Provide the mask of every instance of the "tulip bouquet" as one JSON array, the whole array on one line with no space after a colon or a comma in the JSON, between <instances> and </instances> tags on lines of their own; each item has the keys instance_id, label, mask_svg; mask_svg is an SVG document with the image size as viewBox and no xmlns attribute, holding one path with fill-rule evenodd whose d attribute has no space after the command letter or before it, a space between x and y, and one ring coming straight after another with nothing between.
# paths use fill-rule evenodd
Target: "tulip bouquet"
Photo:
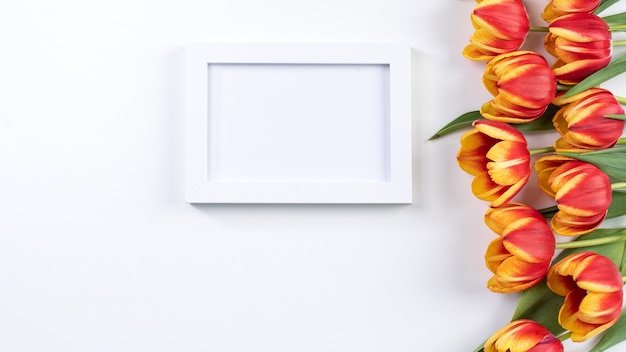
<instances>
[{"instance_id":1,"label":"tulip bouquet","mask_svg":"<svg viewBox=\"0 0 626 352\"><path fill-rule=\"evenodd\" d=\"M476 350L485 352L564 351L562 340L575 342L594 341L592 352L604 351L626 340L626 315L622 309L626 276L626 228L605 227L606 220L626 215L626 139L622 138L626 117L622 106L626 100L601 87L608 80L626 71L626 54L618 55L618 47L626 43L616 37L626 31L626 14L601 15L619 0L551 0L540 15L546 26L533 26L523 0L477 0L470 17L474 32L462 53L467 59L484 64L483 85L494 98L483 103L479 110L464 113L440 129L431 140L464 128L457 159L460 168L474 177L471 187L472 193L486 203L485 226L497 235L484 252L486 267L493 275L485 285L490 291L505 294L520 294L510 322L485 340ZM553 204L543 208L517 201L516 197L530 187L529 180L534 171L540 190L553 200ZM555 138L552 146L530 149L527 137L532 133L544 133ZM523 48L532 32L544 35L542 50Z\"/></svg>"}]
</instances>

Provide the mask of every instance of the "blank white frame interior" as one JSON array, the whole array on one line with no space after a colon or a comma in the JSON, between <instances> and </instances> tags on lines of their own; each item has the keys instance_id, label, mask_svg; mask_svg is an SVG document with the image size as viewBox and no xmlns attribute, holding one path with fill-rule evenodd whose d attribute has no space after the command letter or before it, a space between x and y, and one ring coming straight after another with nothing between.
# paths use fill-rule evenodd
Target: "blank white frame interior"
<instances>
[{"instance_id":1,"label":"blank white frame interior","mask_svg":"<svg viewBox=\"0 0 626 352\"><path fill-rule=\"evenodd\" d=\"M406 204L412 202L411 157L411 47L393 44L298 44L192 43L187 46L186 59L187 112L185 134L185 200L190 203L387 203Z\"/></svg>"}]
</instances>

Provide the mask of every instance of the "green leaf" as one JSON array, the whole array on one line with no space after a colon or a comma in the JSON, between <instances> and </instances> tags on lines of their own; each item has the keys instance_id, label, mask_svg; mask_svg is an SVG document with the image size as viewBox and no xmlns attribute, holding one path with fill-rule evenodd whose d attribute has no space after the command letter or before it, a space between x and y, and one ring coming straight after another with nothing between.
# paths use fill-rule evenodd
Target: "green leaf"
<instances>
[{"instance_id":1,"label":"green leaf","mask_svg":"<svg viewBox=\"0 0 626 352\"><path fill-rule=\"evenodd\" d=\"M619 1L620 0L602 0L599 7L594 11L594 14L598 14Z\"/></svg>"},{"instance_id":2,"label":"green leaf","mask_svg":"<svg viewBox=\"0 0 626 352\"><path fill-rule=\"evenodd\" d=\"M521 132L530 132L539 131L554 130L554 126L552 120L555 114L560 108L558 105L550 104L542 115L542 116L535 120L527 123L517 124L510 124Z\"/></svg>"},{"instance_id":3,"label":"green leaf","mask_svg":"<svg viewBox=\"0 0 626 352\"><path fill-rule=\"evenodd\" d=\"M554 217L554 216L559 210L557 205L553 205L555 206L552 206L537 210L544 216L544 218L548 219Z\"/></svg>"},{"instance_id":4,"label":"green leaf","mask_svg":"<svg viewBox=\"0 0 626 352\"><path fill-rule=\"evenodd\" d=\"M528 123L514 124L509 124L522 132L531 132L538 131L553 130L554 128L552 121L553 116L559 108L557 105L550 104L542 115L537 119ZM473 122L476 120L484 120L479 111L471 111L461 115L446 125L432 136L429 140L437 139L453 132L466 128L471 127Z\"/></svg>"},{"instance_id":5,"label":"green leaf","mask_svg":"<svg viewBox=\"0 0 626 352\"><path fill-rule=\"evenodd\" d=\"M626 215L626 193L619 191L612 191L612 201L607 214L606 219L615 218L621 216Z\"/></svg>"},{"instance_id":6,"label":"green leaf","mask_svg":"<svg viewBox=\"0 0 626 352\"><path fill-rule=\"evenodd\" d=\"M601 352L605 351L623 341L626 340L626 334L623 332L626 331L626 313L622 312L617 322L610 328L605 331L602 336L598 342L589 352Z\"/></svg>"},{"instance_id":7,"label":"green leaf","mask_svg":"<svg viewBox=\"0 0 626 352\"><path fill-rule=\"evenodd\" d=\"M531 319L541 324L549 330L553 335L557 336L565 330L558 324L558 313L563 303L564 298L553 293L547 286L545 279L542 282L535 286L522 292L519 299L511 320L524 319Z\"/></svg>"},{"instance_id":8,"label":"green leaf","mask_svg":"<svg viewBox=\"0 0 626 352\"><path fill-rule=\"evenodd\" d=\"M609 176L621 181L626 181L626 146L617 146L615 147L596 151L579 153L573 152L558 152L557 154L563 155L594 164L596 166Z\"/></svg>"},{"instance_id":9,"label":"green leaf","mask_svg":"<svg viewBox=\"0 0 626 352\"><path fill-rule=\"evenodd\" d=\"M626 71L626 52L618 57L614 58L607 66L597 71L569 89L562 97L570 97L591 88L599 86L602 83Z\"/></svg>"},{"instance_id":10,"label":"green leaf","mask_svg":"<svg viewBox=\"0 0 626 352\"><path fill-rule=\"evenodd\" d=\"M626 20L626 12L622 13L621 13L603 17L601 18L608 24L623 24Z\"/></svg>"},{"instance_id":11,"label":"green leaf","mask_svg":"<svg viewBox=\"0 0 626 352\"><path fill-rule=\"evenodd\" d=\"M474 121L480 119L484 119L479 111L471 111L461 115L446 125L432 136L429 140L437 139L443 136L462 129L466 128L471 127Z\"/></svg>"}]
</instances>

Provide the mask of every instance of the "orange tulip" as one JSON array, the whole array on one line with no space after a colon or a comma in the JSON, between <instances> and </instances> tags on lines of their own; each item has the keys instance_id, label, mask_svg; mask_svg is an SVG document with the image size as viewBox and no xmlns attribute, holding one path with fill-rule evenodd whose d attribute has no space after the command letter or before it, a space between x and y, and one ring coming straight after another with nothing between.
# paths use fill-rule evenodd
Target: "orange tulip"
<instances>
[{"instance_id":1,"label":"orange tulip","mask_svg":"<svg viewBox=\"0 0 626 352\"><path fill-rule=\"evenodd\" d=\"M491 207L499 207L511 200L524 186L528 181L530 173L530 154L527 148L527 142L523 135L517 130L509 125L500 122L484 120L476 120L474 124L474 129L463 134L461 138L461 147L457 155L458 164L463 170L476 177L472 183L472 192L479 199L491 202Z\"/></svg>"},{"instance_id":2,"label":"orange tulip","mask_svg":"<svg viewBox=\"0 0 626 352\"><path fill-rule=\"evenodd\" d=\"M544 278L549 268L555 249L555 238L547 222L540 212L529 206L517 203L509 203L499 208L490 208L485 215L485 223L500 236L490 243L485 255L486 265L494 275L489 280L487 286L492 292L505 293L518 292L534 286Z\"/></svg>"},{"instance_id":3,"label":"orange tulip","mask_svg":"<svg viewBox=\"0 0 626 352\"><path fill-rule=\"evenodd\" d=\"M589 163L557 155L543 156L535 162L535 168L538 173L539 184L542 190L555 199L559 210L551 220L551 226L555 233L566 236L576 236L591 232L599 226L605 218L612 199L612 191L609 177L594 165Z\"/></svg>"},{"instance_id":4,"label":"orange tulip","mask_svg":"<svg viewBox=\"0 0 626 352\"><path fill-rule=\"evenodd\" d=\"M601 2L600 0L552 0L545 8L541 16L548 23L558 17L573 13L591 13L597 9Z\"/></svg>"},{"instance_id":5,"label":"orange tulip","mask_svg":"<svg viewBox=\"0 0 626 352\"><path fill-rule=\"evenodd\" d=\"M553 124L562 137L555 145L557 150L593 150L604 149L614 146L623 133L624 121L616 119L606 118L605 115L614 114L624 114L624 109L610 91L600 88L593 88L565 99L561 93L552 103L561 107L553 117Z\"/></svg>"},{"instance_id":6,"label":"orange tulip","mask_svg":"<svg viewBox=\"0 0 626 352\"><path fill-rule=\"evenodd\" d=\"M564 329L572 331L571 340L575 342L582 342L596 335L612 326L618 319L622 310L623 296L623 280L620 271L612 261L606 257L593 252L583 252L568 256L554 265L547 274L547 285L555 293L566 298L560 310L558 318L559 323Z\"/></svg>"},{"instance_id":7,"label":"orange tulip","mask_svg":"<svg viewBox=\"0 0 626 352\"><path fill-rule=\"evenodd\" d=\"M530 26L528 16L521 0L477 0L478 3L471 15L471 21L475 31L470 38L470 44L465 47L463 51L463 55L470 60L481 61L487 61L496 55L517 50L522 46L529 31Z\"/></svg>"},{"instance_id":8,"label":"orange tulip","mask_svg":"<svg viewBox=\"0 0 626 352\"><path fill-rule=\"evenodd\" d=\"M510 322L490 337L484 345L484 352L508 352L512 351L519 352L564 352L563 346L561 341L553 335L542 325L534 321L527 319L521 319Z\"/></svg>"},{"instance_id":9,"label":"orange tulip","mask_svg":"<svg viewBox=\"0 0 626 352\"><path fill-rule=\"evenodd\" d=\"M531 51L517 51L496 56L488 62L483 77L483 82L488 91L494 96L492 100L482 105L480 112L485 119L510 123L522 123L532 121L540 117L555 97L557 85L554 73L544 58L538 53Z\"/></svg>"},{"instance_id":10,"label":"orange tulip","mask_svg":"<svg viewBox=\"0 0 626 352\"><path fill-rule=\"evenodd\" d=\"M545 39L544 44L547 51L557 59L553 66L556 78L561 84L576 84L591 74L608 65L611 60L612 37L607 24L603 19L596 15L588 13L575 13L562 16L555 19L549 24L549 32Z\"/></svg>"}]
</instances>

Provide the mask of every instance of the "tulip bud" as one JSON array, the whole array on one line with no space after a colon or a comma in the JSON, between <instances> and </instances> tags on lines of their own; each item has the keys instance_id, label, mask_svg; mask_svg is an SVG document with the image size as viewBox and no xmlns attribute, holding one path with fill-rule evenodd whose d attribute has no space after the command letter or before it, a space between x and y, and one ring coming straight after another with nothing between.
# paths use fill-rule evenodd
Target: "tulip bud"
<instances>
[{"instance_id":1,"label":"tulip bud","mask_svg":"<svg viewBox=\"0 0 626 352\"><path fill-rule=\"evenodd\" d=\"M487 61L496 55L517 50L522 46L529 31L529 19L523 4L521 0L483 0L478 2L471 15L472 24L475 29L474 34L470 38L470 44L465 47L463 54L467 59L478 61Z\"/></svg>"},{"instance_id":2,"label":"tulip bud","mask_svg":"<svg viewBox=\"0 0 626 352\"><path fill-rule=\"evenodd\" d=\"M582 342L606 330L616 322L622 312L623 294L623 281L621 273L615 264L608 258L593 252L583 252L567 256L552 267L547 274L547 285L555 293L561 296L565 296L564 304L560 310L558 320L562 327L572 332L571 340L575 342Z\"/></svg>"},{"instance_id":3,"label":"tulip bud","mask_svg":"<svg viewBox=\"0 0 626 352\"><path fill-rule=\"evenodd\" d=\"M551 226L555 233L566 236L576 236L588 233L597 228L605 218L612 199L612 191L609 177L593 164L557 155L541 157L535 163L535 168L538 172L539 184L542 190L555 199L559 210L551 220Z\"/></svg>"},{"instance_id":4,"label":"tulip bud","mask_svg":"<svg viewBox=\"0 0 626 352\"><path fill-rule=\"evenodd\" d=\"M608 65L611 60L612 37L607 24L603 19L596 15L588 13L575 13L556 18L549 25L549 32L545 39L544 44L547 51L558 60L552 65L557 79L560 83L571 85L578 83L593 73Z\"/></svg>"},{"instance_id":5,"label":"tulip bud","mask_svg":"<svg viewBox=\"0 0 626 352\"><path fill-rule=\"evenodd\" d=\"M486 265L494 275L489 280L487 286L491 291L501 293L509 293L522 291L539 283L545 276L549 268L555 249L555 238L547 222L540 212L529 206L516 203L509 203L499 208L490 208L485 215L485 223L500 236L490 244L485 255Z\"/></svg>"},{"instance_id":6,"label":"tulip bud","mask_svg":"<svg viewBox=\"0 0 626 352\"><path fill-rule=\"evenodd\" d=\"M463 170L476 177L472 183L472 191L477 198L491 202L491 207L498 207L508 202L524 187L530 177L530 154L527 148L527 142L523 135L516 129L504 123L477 119L474 123L474 129L465 133L461 138L461 147L457 155L458 164Z\"/></svg>"},{"instance_id":7,"label":"tulip bud","mask_svg":"<svg viewBox=\"0 0 626 352\"><path fill-rule=\"evenodd\" d=\"M508 352L512 351L519 352L563 352L563 346L560 340L553 335L542 325L534 321L526 319L521 319L510 322L491 336L484 345L484 352Z\"/></svg>"},{"instance_id":8,"label":"tulip bud","mask_svg":"<svg viewBox=\"0 0 626 352\"><path fill-rule=\"evenodd\" d=\"M600 0L552 0L546 6L541 16L548 23L558 17L573 13L591 13L597 9L601 2Z\"/></svg>"},{"instance_id":9,"label":"tulip bud","mask_svg":"<svg viewBox=\"0 0 626 352\"><path fill-rule=\"evenodd\" d=\"M488 91L494 96L492 100L482 105L480 112L483 117L489 120L511 123L523 123L532 121L540 117L555 97L557 85L554 73L544 58L538 53L531 51L517 51L511 53L503 54L495 57L487 63L483 77L483 82Z\"/></svg>"},{"instance_id":10,"label":"tulip bud","mask_svg":"<svg viewBox=\"0 0 626 352\"><path fill-rule=\"evenodd\" d=\"M552 103L561 107L553 117L553 124L562 137L555 145L556 151L579 151L574 149L582 149L583 151L604 149L614 146L622 135L624 127L624 121L605 117L607 115L625 113L621 105L610 91L600 88L593 88L565 99L561 93Z\"/></svg>"}]
</instances>

